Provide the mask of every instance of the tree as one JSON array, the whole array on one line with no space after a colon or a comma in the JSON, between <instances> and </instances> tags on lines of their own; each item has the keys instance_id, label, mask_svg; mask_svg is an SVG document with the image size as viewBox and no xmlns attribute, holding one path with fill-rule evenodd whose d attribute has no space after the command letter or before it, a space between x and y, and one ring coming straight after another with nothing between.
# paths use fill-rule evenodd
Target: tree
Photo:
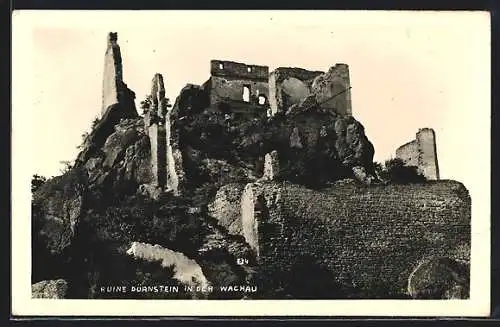
<instances>
[{"instance_id":1,"label":"tree","mask_svg":"<svg viewBox=\"0 0 500 327\"><path fill-rule=\"evenodd\" d=\"M99 123L100 122L100 118L99 117L95 117L93 121L92 120L91 131L94 131L96 127Z\"/></svg>"},{"instance_id":2,"label":"tree","mask_svg":"<svg viewBox=\"0 0 500 327\"><path fill-rule=\"evenodd\" d=\"M144 100L140 102L140 107L142 110L142 115L145 115L149 110L151 106L152 102L151 96L149 95L148 94Z\"/></svg>"},{"instance_id":3,"label":"tree","mask_svg":"<svg viewBox=\"0 0 500 327\"><path fill-rule=\"evenodd\" d=\"M32 177L31 184L31 192L34 193L47 181L47 178L43 176L36 174L35 173Z\"/></svg>"},{"instance_id":4,"label":"tree","mask_svg":"<svg viewBox=\"0 0 500 327\"><path fill-rule=\"evenodd\" d=\"M375 173L379 179L383 180L384 179L383 177L385 173L386 175L384 164L383 164L379 162L374 162L373 165Z\"/></svg>"},{"instance_id":5,"label":"tree","mask_svg":"<svg viewBox=\"0 0 500 327\"><path fill-rule=\"evenodd\" d=\"M59 162L65 166L60 170L61 174L64 174L71 170L73 167L73 165L71 161L61 161Z\"/></svg>"}]
</instances>

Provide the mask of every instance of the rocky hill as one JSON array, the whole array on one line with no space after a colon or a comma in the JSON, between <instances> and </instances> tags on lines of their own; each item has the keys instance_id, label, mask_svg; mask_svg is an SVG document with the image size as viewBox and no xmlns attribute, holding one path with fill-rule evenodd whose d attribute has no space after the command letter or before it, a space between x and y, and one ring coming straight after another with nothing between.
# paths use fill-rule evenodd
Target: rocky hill
<instances>
[{"instance_id":1,"label":"rocky hill","mask_svg":"<svg viewBox=\"0 0 500 327\"><path fill-rule=\"evenodd\" d=\"M439 298L468 296L468 248L470 244L470 200L466 189L460 183L387 186L379 180L373 161L374 149L361 124L353 116L326 109L311 90L304 93L302 98L274 115L254 114L255 105L231 102L216 106L210 102L210 83L199 86L189 84L181 91L172 108L168 109L162 77L155 74L151 95L143 104L143 116L131 109L133 94L122 82L121 78L104 79L118 84L107 86L106 108L83 143L73 166L62 175L48 180L34 192L32 202L33 259L32 279L34 296L65 298L187 298L220 299L243 298L405 298L418 294ZM386 256L395 250L401 260L388 278ZM434 283L433 267L445 267L451 271L448 279ZM410 235L427 235L434 239L416 244ZM110 41L110 56L117 57L116 34ZM121 71L120 62L107 61L108 71ZM425 272L413 272L423 260L428 261ZM318 77L324 85L334 70ZM405 287L411 272L413 277L409 292ZM316 282L305 286L304 277ZM325 293L325 284L333 291Z\"/></svg>"}]
</instances>

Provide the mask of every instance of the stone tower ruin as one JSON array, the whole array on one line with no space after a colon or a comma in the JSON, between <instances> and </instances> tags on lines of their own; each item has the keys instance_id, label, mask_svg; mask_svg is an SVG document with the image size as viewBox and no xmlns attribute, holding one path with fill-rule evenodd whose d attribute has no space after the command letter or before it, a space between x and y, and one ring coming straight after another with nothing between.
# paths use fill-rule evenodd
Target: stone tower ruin
<instances>
[{"instance_id":1,"label":"stone tower ruin","mask_svg":"<svg viewBox=\"0 0 500 327\"><path fill-rule=\"evenodd\" d=\"M155 74L152 81L151 94L151 104L144 117L145 127L150 140L151 152L151 167L153 179L152 183L155 186L163 189L166 185L167 181L167 176L166 169L167 165L166 158L166 141L165 120L166 110L161 109L161 105L165 105L165 91L162 74Z\"/></svg>"},{"instance_id":2,"label":"stone tower ruin","mask_svg":"<svg viewBox=\"0 0 500 327\"><path fill-rule=\"evenodd\" d=\"M151 169L153 178L152 183L155 187L165 190L171 191L175 194L178 194L179 178L178 173L180 162L180 156L173 150L171 141L170 116L168 100L165 96L165 88L163 76L157 72L153 77L150 95L151 103L150 107L145 111L144 120L146 130L150 140L151 152Z\"/></svg>"},{"instance_id":3,"label":"stone tower ruin","mask_svg":"<svg viewBox=\"0 0 500 327\"><path fill-rule=\"evenodd\" d=\"M137 112L135 106L135 93L129 89L123 81L123 74L122 59L119 45L118 44L118 34L115 32L109 32L107 38L107 46L104 63L103 85L102 102L101 115L104 116L112 108L118 106L120 113L123 118L132 117L137 117Z\"/></svg>"},{"instance_id":4,"label":"stone tower ruin","mask_svg":"<svg viewBox=\"0 0 500 327\"><path fill-rule=\"evenodd\" d=\"M417 167L418 171L429 180L440 180L436 146L435 133L433 129L429 128L422 128L417 131L415 139L399 147L396 151L396 158L402 159L406 166L413 166Z\"/></svg>"}]
</instances>

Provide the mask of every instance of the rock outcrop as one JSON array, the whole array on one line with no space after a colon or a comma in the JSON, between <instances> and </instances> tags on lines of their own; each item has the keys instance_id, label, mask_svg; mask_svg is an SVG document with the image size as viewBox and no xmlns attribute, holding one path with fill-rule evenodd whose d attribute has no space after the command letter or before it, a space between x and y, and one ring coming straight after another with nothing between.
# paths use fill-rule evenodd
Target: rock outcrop
<instances>
[{"instance_id":1,"label":"rock outcrop","mask_svg":"<svg viewBox=\"0 0 500 327\"><path fill-rule=\"evenodd\" d=\"M190 162L185 168L194 167L201 169L201 162L191 155L193 151L198 153L198 158L211 158L222 160L239 169L244 167L257 176L261 177L266 153L276 150L279 154L279 165L282 178L301 183L322 183L348 177L361 177L353 168L364 167L361 181L365 183L370 180L376 181L373 164L374 148L366 136L362 125L351 116L344 116L329 112L322 112L318 106L309 107L310 102L302 103L303 107L297 105L293 113L277 115L269 119L265 117L248 120L229 115L229 117L209 111L193 114L193 108L200 103L194 95L192 87L182 91L174 108L180 120L175 125L179 138L179 144L183 144L183 157Z\"/></svg>"},{"instance_id":2,"label":"rock outcrop","mask_svg":"<svg viewBox=\"0 0 500 327\"><path fill-rule=\"evenodd\" d=\"M68 285L66 281L62 279L56 280L49 280L41 281L32 285L31 291L32 293L32 298L53 299L64 299L66 296L68 288Z\"/></svg>"},{"instance_id":3,"label":"rock outcrop","mask_svg":"<svg viewBox=\"0 0 500 327\"><path fill-rule=\"evenodd\" d=\"M446 257L440 257L436 258L429 258L421 262L410 275L408 281L408 294L415 299L463 299L469 297L469 269L468 265Z\"/></svg>"}]
</instances>

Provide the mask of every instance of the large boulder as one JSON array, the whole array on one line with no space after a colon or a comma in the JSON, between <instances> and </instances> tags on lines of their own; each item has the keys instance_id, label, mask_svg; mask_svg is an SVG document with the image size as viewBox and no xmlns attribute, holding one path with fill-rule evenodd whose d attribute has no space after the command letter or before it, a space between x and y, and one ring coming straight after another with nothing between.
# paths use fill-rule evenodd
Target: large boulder
<instances>
[{"instance_id":1,"label":"large boulder","mask_svg":"<svg viewBox=\"0 0 500 327\"><path fill-rule=\"evenodd\" d=\"M68 285L66 281L62 279L56 280L47 280L41 281L32 285L32 298L57 299L64 299L66 296L68 288Z\"/></svg>"},{"instance_id":2,"label":"large boulder","mask_svg":"<svg viewBox=\"0 0 500 327\"><path fill-rule=\"evenodd\" d=\"M469 265L446 257L439 257L437 258L429 258L422 261L411 274L408 281L408 294L415 299L463 299L469 297L469 280L468 275Z\"/></svg>"}]
</instances>

